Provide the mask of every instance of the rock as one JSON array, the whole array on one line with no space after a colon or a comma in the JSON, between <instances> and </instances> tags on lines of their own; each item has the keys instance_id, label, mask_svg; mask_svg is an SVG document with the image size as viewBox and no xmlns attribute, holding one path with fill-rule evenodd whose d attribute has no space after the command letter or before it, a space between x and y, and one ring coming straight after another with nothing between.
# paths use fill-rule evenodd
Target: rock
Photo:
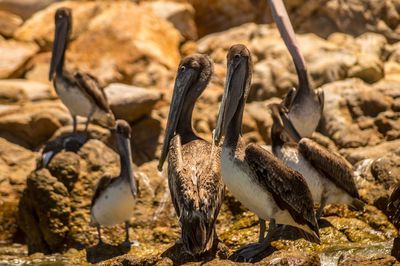
<instances>
[{"instance_id":1,"label":"rock","mask_svg":"<svg viewBox=\"0 0 400 266\"><path fill-rule=\"evenodd\" d=\"M24 66L29 59L38 51L38 47L33 43L27 43L19 42L12 40L0 40L0 78L8 78L19 77L24 71Z\"/></svg>"},{"instance_id":2,"label":"rock","mask_svg":"<svg viewBox=\"0 0 400 266\"><path fill-rule=\"evenodd\" d=\"M0 3L0 9L14 13L25 19L29 17L36 12L42 9L52 3L58 1L56 0L1 0Z\"/></svg>"},{"instance_id":3,"label":"rock","mask_svg":"<svg viewBox=\"0 0 400 266\"><path fill-rule=\"evenodd\" d=\"M10 79L6 80L0 80L0 95L5 93L11 96L10 98L4 97L5 96L0 97L0 102L5 103L20 103L27 100L32 101L37 101L54 99L55 97L52 92L52 89L46 84L41 83L32 81L28 81L23 79Z\"/></svg>"},{"instance_id":4,"label":"rock","mask_svg":"<svg viewBox=\"0 0 400 266\"><path fill-rule=\"evenodd\" d=\"M377 128L373 126L369 128L361 129L365 127L357 125L357 122L364 123L363 115L375 116L390 107L391 99L382 94L358 79L350 79L348 80L330 83L322 87L325 93L325 103L324 114L321 126L321 132L331 138L339 148L353 148L376 145L382 142L383 137L379 132Z\"/></svg>"},{"instance_id":5,"label":"rock","mask_svg":"<svg viewBox=\"0 0 400 266\"><path fill-rule=\"evenodd\" d=\"M18 228L16 221L18 209L18 202L26 183L26 178L30 172L34 169L35 163L35 158L34 153L10 142L0 137L0 194L1 198L0 203L0 241L8 242L15 241Z\"/></svg>"},{"instance_id":6,"label":"rock","mask_svg":"<svg viewBox=\"0 0 400 266\"><path fill-rule=\"evenodd\" d=\"M53 2L55 3L37 12L22 25L15 33L14 37L18 40L26 42L36 42L42 49L51 50L54 34L54 16L57 9L61 7L67 7L72 9L73 23L72 35L71 36L72 40L77 38L82 33L86 31L89 23L102 9L100 4L92 2L85 2L65 1L57 3L54 1L49 0L46 6ZM41 2L34 0L29 0L33 2Z\"/></svg>"},{"instance_id":7,"label":"rock","mask_svg":"<svg viewBox=\"0 0 400 266\"><path fill-rule=\"evenodd\" d=\"M343 149L340 150L340 153L345 156L348 161L354 164L362 160L369 159L376 159L381 157L387 154L395 151L399 149L400 149L400 140L395 140L391 141L386 141L374 146L363 147Z\"/></svg>"},{"instance_id":8,"label":"rock","mask_svg":"<svg viewBox=\"0 0 400 266\"><path fill-rule=\"evenodd\" d=\"M259 264L262 265L305 265L320 265L320 259L317 253L312 253L297 251L277 251L279 252L275 252L270 256L262 260Z\"/></svg>"},{"instance_id":9,"label":"rock","mask_svg":"<svg viewBox=\"0 0 400 266\"><path fill-rule=\"evenodd\" d=\"M349 77L359 78L369 83L373 83L376 82L381 79L384 75L384 71L382 62L376 57L370 56L365 55L364 57L360 57L357 63L355 66L350 68L348 73Z\"/></svg>"},{"instance_id":10,"label":"rock","mask_svg":"<svg viewBox=\"0 0 400 266\"><path fill-rule=\"evenodd\" d=\"M13 36L14 32L22 23L22 19L18 16L10 12L2 10L0 10L0 35L9 38Z\"/></svg>"},{"instance_id":11,"label":"rock","mask_svg":"<svg viewBox=\"0 0 400 266\"><path fill-rule=\"evenodd\" d=\"M178 29L182 36L188 40L197 40L197 30L196 25L194 21L195 10L190 4L186 3L181 3L170 1L162 1L154 1L141 3L141 5L153 11L156 15L169 21Z\"/></svg>"},{"instance_id":12,"label":"rock","mask_svg":"<svg viewBox=\"0 0 400 266\"><path fill-rule=\"evenodd\" d=\"M396 152L387 153L376 159L366 159L360 162L355 165L356 182L359 190L360 195L364 201L374 205L381 210L386 211L387 200L390 195L390 189L394 187L400 180L400 166L399 162L400 156L400 147L398 146Z\"/></svg>"},{"instance_id":13,"label":"rock","mask_svg":"<svg viewBox=\"0 0 400 266\"><path fill-rule=\"evenodd\" d=\"M129 1L119 1L115 2L98 2L95 4L105 6L104 10L91 20L86 29L75 41L71 43L69 55L71 66L90 72L104 82L121 81L130 81L138 73L145 71L150 61L163 65L169 69L175 69L179 62L180 58L178 47L181 40L181 36L177 30L168 22L155 15L150 11L135 4ZM123 20L119 18L129 17L131 20ZM96 44L101 43L101 46Z\"/></svg>"},{"instance_id":14,"label":"rock","mask_svg":"<svg viewBox=\"0 0 400 266\"><path fill-rule=\"evenodd\" d=\"M151 112L155 104L162 98L162 94L158 91L146 89L138 87L123 84L115 83L108 86L104 89L106 94L108 101L113 112L118 119L123 119L127 121L133 121L137 120L145 115L149 115Z\"/></svg>"},{"instance_id":15,"label":"rock","mask_svg":"<svg viewBox=\"0 0 400 266\"><path fill-rule=\"evenodd\" d=\"M39 53L34 56L28 63L27 68L28 69L25 75L25 79L34 81L48 84L52 89L54 87L53 82L49 81L49 72L51 56L51 52L45 52L43 53Z\"/></svg>"},{"instance_id":16,"label":"rock","mask_svg":"<svg viewBox=\"0 0 400 266\"><path fill-rule=\"evenodd\" d=\"M389 61L384 64L384 73L385 79L396 81L398 82L400 79L400 64L396 62Z\"/></svg>"},{"instance_id":17,"label":"rock","mask_svg":"<svg viewBox=\"0 0 400 266\"><path fill-rule=\"evenodd\" d=\"M380 255L369 257L358 255L352 255L348 256L342 256L339 259L338 265L341 266L361 266L365 265L378 266L387 266L398 265L397 259L393 257L388 255Z\"/></svg>"},{"instance_id":18,"label":"rock","mask_svg":"<svg viewBox=\"0 0 400 266\"><path fill-rule=\"evenodd\" d=\"M0 113L0 136L19 144L25 147L34 148L41 144L54 134L53 133L62 126L70 122L71 119L69 114L59 101L42 101L35 103L28 103L14 110L7 112Z\"/></svg>"}]
</instances>

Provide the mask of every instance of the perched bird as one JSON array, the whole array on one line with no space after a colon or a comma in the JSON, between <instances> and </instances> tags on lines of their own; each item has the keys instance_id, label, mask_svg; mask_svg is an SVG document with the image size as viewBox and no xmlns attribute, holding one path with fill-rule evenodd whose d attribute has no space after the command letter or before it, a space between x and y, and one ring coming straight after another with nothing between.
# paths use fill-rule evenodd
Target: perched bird
<instances>
[{"instance_id":1,"label":"perched bird","mask_svg":"<svg viewBox=\"0 0 400 266\"><path fill-rule=\"evenodd\" d=\"M72 74L64 69L65 54L68 44L71 30L72 20L71 10L67 8L60 8L56 10L55 19L55 34L49 76L49 81L53 80L54 86L57 93L62 102L69 110L72 116L73 122L73 132L76 133L77 123L76 116L82 116L87 117L85 128L86 132L91 119L93 118L105 127L112 128L115 123L114 116L107 102L106 96L95 78L90 75L78 71Z\"/></svg>"},{"instance_id":2,"label":"perched bird","mask_svg":"<svg viewBox=\"0 0 400 266\"><path fill-rule=\"evenodd\" d=\"M91 208L91 226L97 226L99 241L101 243L101 235L100 226L111 226L125 222L126 237L125 241L129 243L129 226L128 222L132 215L138 190L132 167L132 161L130 141L131 133L131 129L128 123L123 120L117 120L116 122L115 135L120 157L120 174L116 177L105 176L100 179L92 199Z\"/></svg>"},{"instance_id":3,"label":"perched bird","mask_svg":"<svg viewBox=\"0 0 400 266\"><path fill-rule=\"evenodd\" d=\"M287 94L282 103L285 108L284 111L285 116L287 116L289 121L300 135L302 137L310 137L317 127L322 116L324 105L324 91L320 88L316 90L311 88L307 71L304 59L300 51L294 31L285 7L282 0L269 0L269 4L275 21L282 37L292 57L298 77L298 88L292 88Z\"/></svg>"},{"instance_id":4,"label":"perched bird","mask_svg":"<svg viewBox=\"0 0 400 266\"><path fill-rule=\"evenodd\" d=\"M186 251L192 255L198 255L210 250L217 239L215 224L222 202L224 194L224 185L220 174L219 153L218 148L213 149L212 144L197 136L192 127L192 113L196 101L208 84L213 73L213 64L206 55L195 54L184 58L180 63L177 73L171 105L169 113L165 137L158 168L161 172L165 160L168 154L168 182L172 200L181 228L181 237Z\"/></svg>"},{"instance_id":5,"label":"perched bird","mask_svg":"<svg viewBox=\"0 0 400 266\"><path fill-rule=\"evenodd\" d=\"M400 229L400 184L398 184L393 191L390 197L389 198L387 207L387 211L392 222L395 226L396 228Z\"/></svg>"},{"instance_id":6,"label":"perched bird","mask_svg":"<svg viewBox=\"0 0 400 266\"><path fill-rule=\"evenodd\" d=\"M276 104L270 105L273 121L273 125L271 130L272 150L275 156L283 161L290 168L302 174L306 181L313 197L314 204L319 205L318 219L325 204L339 204L337 203L347 204L357 209L362 209L364 204L360 199L356 185L355 186L354 176L351 165L342 157L334 153L329 151L312 140L307 138L302 138L287 120L280 105ZM285 141L284 135L290 137L293 142Z\"/></svg>"},{"instance_id":7,"label":"perched bird","mask_svg":"<svg viewBox=\"0 0 400 266\"><path fill-rule=\"evenodd\" d=\"M273 223L293 226L303 230L313 237L315 241L319 242L318 226L313 207L313 202L311 194L303 177L298 173L289 168L272 154L256 144L245 145L241 139L242 120L246 99L249 93L252 73L252 63L250 51L243 45L238 44L231 47L227 56L227 74L224 93L218 116L214 139L217 144L224 137L221 154L221 167L223 179L227 187L238 200L258 216L262 222L268 218ZM236 256L251 261L255 255L266 250L269 237L264 238L264 228L261 222L259 243L251 245L246 248L242 248ZM271 225L269 231L271 232Z\"/></svg>"}]
</instances>

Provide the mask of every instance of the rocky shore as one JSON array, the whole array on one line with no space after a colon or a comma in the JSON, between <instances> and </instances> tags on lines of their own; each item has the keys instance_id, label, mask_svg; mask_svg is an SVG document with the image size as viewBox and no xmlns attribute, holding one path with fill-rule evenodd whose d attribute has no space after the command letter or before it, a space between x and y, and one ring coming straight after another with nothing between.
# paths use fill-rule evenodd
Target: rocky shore
<instances>
[{"instance_id":1,"label":"rocky shore","mask_svg":"<svg viewBox=\"0 0 400 266\"><path fill-rule=\"evenodd\" d=\"M240 246L256 240L258 229L257 217L248 211L228 193L218 219L217 228L220 241L211 254L196 259L183 254L178 240L180 231L171 201L165 173L157 172L157 166L172 92L174 75L181 57L196 52L208 54L215 63L215 75L195 107L193 127L204 139L211 140L225 79L226 54L231 44L244 43L253 53L254 69L252 86L244 116L243 137L248 142L270 145L271 116L267 104L278 101L297 81L294 66L276 27L272 24L267 1L256 0L214 1L179 0L135 1L104 1L0 0L0 244L0 265L25 261L31 264L54 261L60 265L74 265L96 263L103 265L191 265L233 265L228 256ZM387 217L386 202L395 184L400 182L400 25L400 1L287 0L286 4L315 87L322 87L325 92L325 106L323 118L313 138L322 145L341 154L352 163L357 176L356 181L362 199L368 203L364 211L354 211L344 206L326 206L320 226L321 245L311 244L303 240L274 242L275 252L261 261L259 265L377 265L400 265L390 254L393 241L399 234ZM118 174L119 160L110 132L98 125L89 125L90 138L76 153L63 151L57 154L46 168L36 168L44 144L65 136L72 129L70 115L56 95L52 84L47 80L54 30L54 12L61 6L72 8L74 22L71 43L67 51L67 68L86 71L97 77L104 88L112 110L117 118L127 120L132 127L132 152L136 177L139 181L140 195L131 223L130 237L139 241L140 245L129 250L118 245L123 239L123 225L104 229L103 238L107 244L98 247L96 229L90 226L90 202L98 179L105 174Z\"/></svg>"}]
</instances>

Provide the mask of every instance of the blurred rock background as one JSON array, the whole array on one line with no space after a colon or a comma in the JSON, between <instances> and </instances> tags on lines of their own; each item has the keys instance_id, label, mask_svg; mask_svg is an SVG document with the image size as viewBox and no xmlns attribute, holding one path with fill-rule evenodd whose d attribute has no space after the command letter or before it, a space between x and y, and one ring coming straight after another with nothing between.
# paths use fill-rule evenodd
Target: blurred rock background
<instances>
[{"instance_id":1,"label":"blurred rock background","mask_svg":"<svg viewBox=\"0 0 400 266\"><path fill-rule=\"evenodd\" d=\"M178 239L179 231L164 177L156 168L171 98L175 71L182 56L197 52L209 54L215 63L215 75L195 108L193 126L202 137L210 141L223 91L225 76L226 52L233 43L244 43L253 53L254 70L252 86L244 117L243 134L246 141L270 145L269 131L272 121L267 107L268 103L279 100L298 81L291 59L272 20L266 0L199 0L111 1L0 0L0 242L28 244L29 252L64 252L72 248L80 250L95 243L95 229L88 226L90 199L95 185L101 174L118 172L118 160L108 131L96 125L90 125L91 134L99 139L87 142L77 154L65 152L58 154L46 170L34 171L37 157L43 144L72 129L69 113L57 98L48 76L54 30L54 12L59 7L71 7L73 16L72 40L67 51L66 68L89 72L101 81L116 117L128 120L133 129L132 148L136 172L143 192L133 219L131 234L142 243L127 256L116 260L116 265L127 261L133 265L138 256L147 261L160 262L160 255ZM347 158L354 166L361 195L370 205L364 214L336 207L328 208L325 214L330 225L322 229L322 239L328 249L336 245L383 243L398 235L384 214L386 201L394 184L400 181L400 0L287 0L285 2L315 87L323 87L325 94L325 113L315 137L319 142ZM229 196L218 224L221 239L230 250L256 239L257 220ZM119 235L111 229L105 234L109 241L118 241ZM311 255L303 260L321 260L314 256L315 248L309 248ZM365 259L355 256L342 259L343 263ZM300 258L302 254L280 253L284 257ZM162 263L169 263L172 258L164 259Z\"/></svg>"}]
</instances>

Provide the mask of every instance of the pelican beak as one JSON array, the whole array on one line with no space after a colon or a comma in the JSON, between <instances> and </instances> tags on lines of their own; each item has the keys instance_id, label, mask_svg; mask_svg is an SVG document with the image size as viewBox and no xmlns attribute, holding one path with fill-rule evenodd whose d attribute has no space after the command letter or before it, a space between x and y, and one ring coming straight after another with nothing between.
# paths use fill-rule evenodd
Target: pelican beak
<instances>
[{"instance_id":1,"label":"pelican beak","mask_svg":"<svg viewBox=\"0 0 400 266\"><path fill-rule=\"evenodd\" d=\"M54 42L52 51L52 55L49 76L49 80L51 81L53 79L54 73L58 65L62 62L69 38L70 28L70 18L66 16L59 18L57 13L55 19L55 29Z\"/></svg>"},{"instance_id":2,"label":"pelican beak","mask_svg":"<svg viewBox=\"0 0 400 266\"><path fill-rule=\"evenodd\" d=\"M292 123L289 119L286 113L282 112L279 113L281 119L281 123L283 124L284 131L288 134L286 134L290 139L296 143L298 143L301 139L302 138L295 128Z\"/></svg>"},{"instance_id":3,"label":"pelican beak","mask_svg":"<svg viewBox=\"0 0 400 266\"><path fill-rule=\"evenodd\" d=\"M116 133L119 147L120 156L127 159L125 161L127 165L122 165L119 167L126 167L127 171L126 175L124 175L124 177L129 178L129 182L132 194L136 196L138 192L137 184L133 170L132 163L132 157L130 141L130 136L127 137L122 135L123 134Z\"/></svg>"},{"instance_id":4,"label":"pelican beak","mask_svg":"<svg viewBox=\"0 0 400 266\"><path fill-rule=\"evenodd\" d=\"M171 105L169 112L167 124L163 146L161 156L159 161L158 170L162 172L163 165L166 159L168 153L169 147L170 142L175 133L179 118L181 114L183 103L188 91L192 84L195 78L196 74L195 70L189 68L182 72L178 72L175 82Z\"/></svg>"},{"instance_id":5,"label":"pelican beak","mask_svg":"<svg viewBox=\"0 0 400 266\"><path fill-rule=\"evenodd\" d=\"M247 78L248 66L247 60L242 57L236 60L231 60L228 63L227 74L224 91L223 97L221 103L217 121L216 127L214 131L214 141L216 145L218 145L223 135L225 135L227 131L228 126L236 112L238 108L240 101L245 98L243 97Z\"/></svg>"}]
</instances>

